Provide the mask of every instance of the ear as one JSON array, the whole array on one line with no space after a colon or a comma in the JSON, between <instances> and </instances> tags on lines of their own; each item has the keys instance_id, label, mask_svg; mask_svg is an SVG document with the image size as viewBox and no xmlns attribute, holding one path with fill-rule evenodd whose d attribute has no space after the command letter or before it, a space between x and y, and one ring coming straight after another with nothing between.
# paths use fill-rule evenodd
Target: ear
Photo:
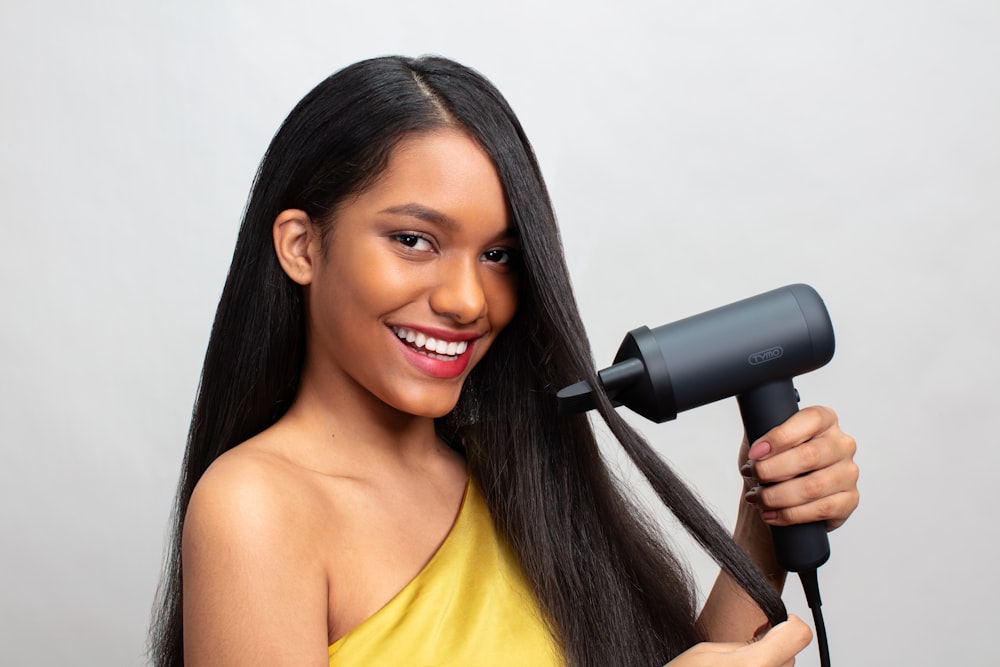
<instances>
[{"instance_id":1,"label":"ear","mask_svg":"<svg viewBox=\"0 0 1000 667\"><path fill-rule=\"evenodd\" d=\"M286 274L295 282L301 285L311 284L318 255L315 251L319 246L312 221L307 212L297 209L287 209L278 214L272 226L273 242L278 260Z\"/></svg>"}]
</instances>

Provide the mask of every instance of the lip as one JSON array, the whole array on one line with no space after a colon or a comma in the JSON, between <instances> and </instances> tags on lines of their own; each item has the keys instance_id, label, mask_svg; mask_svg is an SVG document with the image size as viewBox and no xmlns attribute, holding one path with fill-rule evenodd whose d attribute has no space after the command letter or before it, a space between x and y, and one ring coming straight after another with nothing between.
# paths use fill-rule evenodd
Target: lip
<instances>
[{"instance_id":1,"label":"lip","mask_svg":"<svg viewBox=\"0 0 1000 667\"><path fill-rule=\"evenodd\" d=\"M472 332L460 332L452 330L429 327L399 324L388 324L387 328L389 333L399 346L405 358L422 373L437 379L453 379L462 375L470 363L475 343L483 334ZM422 333L426 336L451 342L468 342L468 348L453 360L438 359L419 352L397 336L393 328L394 326L410 329Z\"/></svg>"},{"instance_id":2,"label":"lip","mask_svg":"<svg viewBox=\"0 0 1000 667\"><path fill-rule=\"evenodd\" d=\"M410 329L421 332L427 336L442 340L459 342L464 341L471 341L481 337L485 334L474 332L463 332L452 330L408 324L394 323L387 324L390 330L394 327L398 327Z\"/></svg>"}]
</instances>

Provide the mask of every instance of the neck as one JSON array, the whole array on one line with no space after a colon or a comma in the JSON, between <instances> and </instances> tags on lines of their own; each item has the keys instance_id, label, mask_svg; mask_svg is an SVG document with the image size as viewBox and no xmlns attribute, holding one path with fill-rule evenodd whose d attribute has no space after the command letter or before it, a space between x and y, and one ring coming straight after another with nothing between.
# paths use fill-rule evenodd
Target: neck
<instances>
[{"instance_id":1,"label":"neck","mask_svg":"<svg viewBox=\"0 0 1000 667\"><path fill-rule=\"evenodd\" d=\"M295 401L278 424L293 431L296 439L308 440L313 455L334 464L330 469L347 470L352 474L364 474L368 471L376 471L380 474L424 468L440 460L442 456L453 457L454 453L438 439L433 418L404 413L388 405L359 387L345 388L320 381L312 373L304 372Z\"/></svg>"}]
</instances>

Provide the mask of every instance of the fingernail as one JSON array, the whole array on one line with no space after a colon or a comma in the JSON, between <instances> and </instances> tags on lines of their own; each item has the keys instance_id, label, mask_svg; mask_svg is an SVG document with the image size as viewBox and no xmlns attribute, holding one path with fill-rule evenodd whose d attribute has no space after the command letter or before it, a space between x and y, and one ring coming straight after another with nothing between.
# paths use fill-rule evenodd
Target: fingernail
<instances>
[{"instance_id":1,"label":"fingernail","mask_svg":"<svg viewBox=\"0 0 1000 667\"><path fill-rule=\"evenodd\" d=\"M740 468L740 472L742 476L749 478L753 476L753 467L752 463L748 461Z\"/></svg>"},{"instance_id":2,"label":"fingernail","mask_svg":"<svg viewBox=\"0 0 1000 667\"><path fill-rule=\"evenodd\" d=\"M777 511L771 510L766 510L761 512L761 518L766 521L768 520L772 520L777 518Z\"/></svg>"},{"instance_id":3,"label":"fingernail","mask_svg":"<svg viewBox=\"0 0 1000 667\"><path fill-rule=\"evenodd\" d=\"M751 460L758 460L770 453L771 449L770 443L763 441L754 444L748 453L748 458Z\"/></svg>"},{"instance_id":4,"label":"fingernail","mask_svg":"<svg viewBox=\"0 0 1000 667\"><path fill-rule=\"evenodd\" d=\"M745 494L744 499L747 503L752 504L756 504L759 499L759 487L754 487L749 491Z\"/></svg>"}]
</instances>

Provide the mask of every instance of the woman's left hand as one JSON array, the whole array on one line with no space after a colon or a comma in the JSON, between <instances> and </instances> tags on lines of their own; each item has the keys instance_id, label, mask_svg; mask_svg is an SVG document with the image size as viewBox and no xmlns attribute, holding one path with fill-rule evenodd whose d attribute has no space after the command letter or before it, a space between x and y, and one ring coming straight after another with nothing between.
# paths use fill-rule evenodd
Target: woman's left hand
<instances>
[{"instance_id":1,"label":"woman's left hand","mask_svg":"<svg viewBox=\"0 0 1000 667\"><path fill-rule=\"evenodd\" d=\"M742 448L740 456L741 472L748 479L745 499L759 509L761 518L769 525L778 526L824 521L829 531L842 525L858 505L859 497L857 486L859 470L853 459L856 449L855 439L840 430L836 413L832 409L824 407L809 407L801 410L780 425L772 429L755 442Z\"/></svg>"}]
</instances>

